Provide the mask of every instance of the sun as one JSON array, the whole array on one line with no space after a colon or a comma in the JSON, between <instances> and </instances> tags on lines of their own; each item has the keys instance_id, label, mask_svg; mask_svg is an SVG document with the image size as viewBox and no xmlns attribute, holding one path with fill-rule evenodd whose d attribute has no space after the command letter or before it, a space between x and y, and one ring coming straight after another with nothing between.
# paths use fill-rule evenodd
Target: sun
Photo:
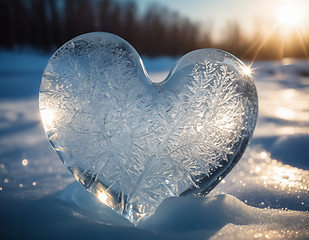
<instances>
[{"instance_id":1,"label":"sun","mask_svg":"<svg viewBox=\"0 0 309 240\"><path fill-rule=\"evenodd\" d=\"M278 21L286 27L292 28L297 27L300 25L303 19L304 15L304 11L302 5L294 2L289 2L287 3L279 9L278 14Z\"/></svg>"}]
</instances>

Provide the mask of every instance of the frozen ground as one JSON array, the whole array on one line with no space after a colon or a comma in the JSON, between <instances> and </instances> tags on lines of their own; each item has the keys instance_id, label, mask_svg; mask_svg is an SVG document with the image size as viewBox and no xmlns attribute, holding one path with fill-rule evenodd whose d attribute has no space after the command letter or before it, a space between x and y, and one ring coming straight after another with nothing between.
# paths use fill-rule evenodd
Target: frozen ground
<instances>
[{"instance_id":1,"label":"frozen ground","mask_svg":"<svg viewBox=\"0 0 309 240\"><path fill-rule=\"evenodd\" d=\"M137 227L133 227L130 223L99 202L81 186L74 179L51 148L46 138L40 119L38 108L38 92L41 75L49 57L1 52L0 57L0 233L1 239L114 239L280 239L309 239L309 233L309 98L309 62L288 59L280 62L258 62L253 65L254 79L258 90L260 107L258 124L249 148L238 164L232 171L206 198L171 198L164 201L154 216ZM164 57L164 59L145 59L145 64L153 80L158 81L164 78L175 60Z\"/></svg>"}]
</instances>

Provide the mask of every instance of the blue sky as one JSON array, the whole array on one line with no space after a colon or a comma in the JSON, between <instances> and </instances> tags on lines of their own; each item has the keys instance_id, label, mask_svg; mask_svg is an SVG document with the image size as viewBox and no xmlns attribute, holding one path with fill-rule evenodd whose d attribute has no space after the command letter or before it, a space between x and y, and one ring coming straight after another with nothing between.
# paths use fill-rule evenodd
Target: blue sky
<instances>
[{"instance_id":1,"label":"blue sky","mask_svg":"<svg viewBox=\"0 0 309 240\"><path fill-rule=\"evenodd\" d=\"M291 2L298 2L303 5L306 4L305 9L308 14L309 10L308 5L309 0L136 0L140 11L144 12L151 3L155 2L172 10L179 12L182 16L186 16L195 21L205 25L210 24L212 31L216 38L219 38L224 33L224 29L229 21L237 21L240 25L242 29L246 31L249 35L254 33L257 29L268 30L276 24L278 12L284 3ZM125 2L126 0L119 0ZM308 16L306 21L308 22Z\"/></svg>"},{"instance_id":2,"label":"blue sky","mask_svg":"<svg viewBox=\"0 0 309 240\"><path fill-rule=\"evenodd\" d=\"M248 32L254 23L256 17L258 19L260 7L257 3L261 0L167 0L155 0L157 1L149 0L136 0L141 11L147 9L147 6L153 2L157 2L159 4L167 7L172 10L179 12L183 16L188 16L192 20L206 25L211 24L213 32L217 35L223 30L226 25L228 21L236 21L240 23Z\"/></svg>"}]
</instances>

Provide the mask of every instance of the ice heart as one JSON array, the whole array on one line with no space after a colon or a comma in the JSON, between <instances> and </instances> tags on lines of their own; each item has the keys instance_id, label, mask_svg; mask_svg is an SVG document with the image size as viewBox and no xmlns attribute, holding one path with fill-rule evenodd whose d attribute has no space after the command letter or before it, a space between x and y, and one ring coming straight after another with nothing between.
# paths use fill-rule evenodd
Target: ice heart
<instances>
[{"instance_id":1,"label":"ice heart","mask_svg":"<svg viewBox=\"0 0 309 240\"><path fill-rule=\"evenodd\" d=\"M114 35L106 33L90 33L75 38L64 45L52 56L43 74L40 92L40 109L46 133L53 147L63 162L82 185L97 196L100 200L136 224L140 219L149 217L164 199L171 196L198 196L207 194L234 166L242 155L253 133L257 119L258 103L256 89L251 77L243 63L229 53L214 49L204 49L191 52L184 56L175 64L166 80L160 83L151 82L135 49L124 40Z\"/></svg>"}]
</instances>

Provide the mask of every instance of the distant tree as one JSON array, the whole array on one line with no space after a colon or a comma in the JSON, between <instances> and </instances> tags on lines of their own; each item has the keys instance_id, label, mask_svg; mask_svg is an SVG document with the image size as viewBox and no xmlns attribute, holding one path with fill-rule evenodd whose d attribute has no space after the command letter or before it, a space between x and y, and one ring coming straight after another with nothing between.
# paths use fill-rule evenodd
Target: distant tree
<instances>
[{"instance_id":1,"label":"distant tree","mask_svg":"<svg viewBox=\"0 0 309 240\"><path fill-rule=\"evenodd\" d=\"M81 34L82 34L95 31L95 20L93 10L93 8L90 1L86 0L79 0L77 4L76 10L75 21L73 24L77 27L74 28L78 30L77 31L75 34L77 36Z\"/></svg>"},{"instance_id":2,"label":"distant tree","mask_svg":"<svg viewBox=\"0 0 309 240\"><path fill-rule=\"evenodd\" d=\"M99 5L99 14L98 16L99 30L105 32L113 32L112 23L111 24L112 14L112 0L103 0Z\"/></svg>"},{"instance_id":3,"label":"distant tree","mask_svg":"<svg viewBox=\"0 0 309 240\"><path fill-rule=\"evenodd\" d=\"M121 18L122 14L122 10L119 4L114 4L114 5L111 11L110 24L111 31L110 32L115 34L119 36L123 35L122 34L122 29L123 31Z\"/></svg>"},{"instance_id":4,"label":"distant tree","mask_svg":"<svg viewBox=\"0 0 309 240\"><path fill-rule=\"evenodd\" d=\"M49 29L49 35L51 39L51 44L54 46L59 46L63 44L64 43L63 36L64 29L63 28L63 23L60 18L59 14L59 10L57 8L56 1L54 0L49 0L49 6L51 14L50 18Z\"/></svg>"},{"instance_id":5,"label":"distant tree","mask_svg":"<svg viewBox=\"0 0 309 240\"><path fill-rule=\"evenodd\" d=\"M198 32L197 43L197 48L208 48L213 47L212 32L212 25L213 24L209 23L206 25L199 25L198 28L199 34Z\"/></svg>"},{"instance_id":6,"label":"distant tree","mask_svg":"<svg viewBox=\"0 0 309 240\"><path fill-rule=\"evenodd\" d=\"M28 26L29 19L29 15L26 7L23 0L12 0L11 2L10 0L10 5L9 9L11 25L11 35L13 42L14 45L19 44L17 45L22 45L28 42L29 40L29 24Z\"/></svg>"},{"instance_id":7,"label":"distant tree","mask_svg":"<svg viewBox=\"0 0 309 240\"><path fill-rule=\"evenodd\" d=\"M164 55L179 55L197 48L199 30L197 25L192 23L187 19L179 16L178 14L158 5L154 4L147 10L144 16L139 16L138 10L134 1L130 1L122 4L113 0L63 0L63 9L59 9L59 4L54 0L31 0L27 1L17 0L5 0L2 4L3 8L3 22L10 22L4 28L7 33L6 40L2 40L2 45L13 45L30 43L47 51L54 46L58 47L67 41L81 34L98 30L109 32L113 33L122 37L132 44L141 54L147 54L151 56ZM12 14L4 14L12 9Z\"/></svg>"},{"instance_id":8,"label":"distant tree","mask_svg":"<svg viewBox=\"0 0 309 240\"><path fill-rule=\"evenodd\" d=\"M140 32L140 24L136 18L137 14L137 7L135 3L133 2L127 2L123 7L122 31L122 32L121 36L136 47L137 50L141 49L141 44L142 44Z\"/></svg>"},{"instance_id":9,"label":"distant tree","mask_svg":"<svg viewBox=\"0 0 309 240\"><path fill-rule=\"evenodd\" d=\"M76 0L65 0L64 19L64 29L65 39L67 40L71 39L75 37L78 31L76 22L78 17L77 15L77 11Z\"/></svg>"},{"instance_id":10,"label":"distant tree","mask_svg":"<svg viewBox=\"0 0 309 240\"><path fill-rule=\"evenodd\" d=\"M30 20L31 34L31 43L35 46L37 46L44 49L45 51L49 51L50 49L51 44L51 40L49 36L49 23L48 21L46 11L47 13L47 1L45 0L33 0L31 1L30 10L30 16L31 22Z\"/></svg>"},{"instance_id":11,"label":"distant tree","mask_svg":"<svg viewBox=\"0 0 309 240\"><path fill-rule=\"evenodd\" d=\"M0 30L1 28L0 35L0 46L8 47L12 47L16 41L16 37L14 33L15 32L14 30L13 13L12 13L14 9L12 8L11 3L7 0L3 0L5 1L0 1Z\"/></svg>"},{"instance_id":12,"label":"distant tree","mask_svg":"<svg viewBox=\"0 0 309 240\"><path fill-rule=\"evenodd\" d=\"M169 52L168 50L169 55L179 55L181 50L181 42L182 42L180 29L179 22L181 20L179 17L178 13L174 13L170 16L169 21L169 26L168 30L169 48Z\"/></svg>"},{"instance_id":13,"label":"distant tree","mask_svg":"<svg viewBox=\"0 0 309 240\"><path fill-rule=\"evenodd\" d=\"M168 16L167 9L160 7L154 4L149 7L144 16L142 20L143 42L143 50L142 52L151 56L161 55L164 54L169 54L163 50L169 51L171 47L168 30L168 24L166 21L166 16Z\"/></svg>"},{"instance_id":14,"label":"distant tree","mask_svg":"<svg viewBox=\"0 0 309 240\"><path fill-rule=\"evenodd\" d=\"M279 59L285 57L309 57L309 33L306 28L296 29L283 36L279 28L269 33L256 27L257 31L251 39L247 37L236 21L230 21L222 33L221 41L213 42L211 24L202 29L202 25L194 22L166 8L154 3L141 15L134 0L123 2L115 0L0 0L0 47L8 47L21 46L29 44L47 51L60 46L69 40L81 34L96 31L101 31L113 33L122 37L133 45L139 53L151 56L165 55L178 56L199 48L212 47L223 49L241 58L252 59Z\"/></svg>"},{"instance_id":15,"label":"distant tree","mask_svg":"<svg viewBox=\"0 0 309 240\"><path fill-rule=\"evenodd\" d=\"M280 34L279 29L277 29L272 32L266 33L268 34L264 34L261 32L257 32L254 37L252 41L253 44L248 46L247 49L250 49L250 51L245 51L250 53L248 58L255 60L266 59L280 59L283 57L282 53L283 49L283 45L281 43L280 38Z\"/></svg>"},{"instance_id":16,"label":"distant tree","mask_svg":"<svg viewBox=\"0 0 309 240\"><path fill-rule=\"evenodd\" d=\"M177 47L176 51L173 55L177 54L178 55L187 53L198 48L198 42L199 34L198 25L192 23L186 18L181 18L177 15L176 14L174 21L174 26L172 31L176 32L173 34L175 38L174 39L173 45Z\"/></svg>"},{"instance_id":17,"label":"distant tree","mask_svg":"<svg viewBox=\"0 0 309 240\"><path fill-rule=\"evenodd\" d=\"M237 56L238 56L242 55L243 51L244 41L244 36L242 35L242 31L238 22L234 21L229 21L226 26L222 32L222 38L221 42L219 46L224 50L228 51Z\"/></svg>"}]
</instances>

